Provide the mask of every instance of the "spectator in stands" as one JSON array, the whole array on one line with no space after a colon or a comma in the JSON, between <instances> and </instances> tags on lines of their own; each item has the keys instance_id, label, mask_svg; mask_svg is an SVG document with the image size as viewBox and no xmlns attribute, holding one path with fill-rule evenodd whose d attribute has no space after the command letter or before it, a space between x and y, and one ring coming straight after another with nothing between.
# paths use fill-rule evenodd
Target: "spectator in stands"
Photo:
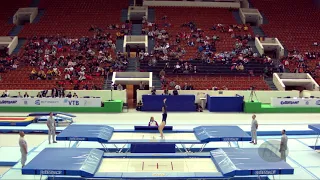
<instances>
[{"instance_id":1,"label":"spectator in stands","mask_svg":"<svg viewBox=\"0 0 320 180\"><path fill-rule=\"evenodd\" d=\"M144 82L141 81L139 85L139 90L144 90L145 89L145 85Z\"/></svg>"},{"instance_id":2,"label":"spectator in stands","mask_svg":"<svg viewBox=\"0 0 320 180\"><path fill-rule=\"evenodd\" d=\"M33 80L37 78L37 70L36 72L35 68L33 68L30 75L30 79Z\"/></svg>"},{"instance_id":3,"label":"spectator in stands","mask_svg":"<svg viewBox=\"0 0 320 180\"><path fill-rule=\"evenodd\" d=\"M151 90L152 95L156 95L156 88L153 86Z\"/></svg>"},{"instance_id":4,"label":"spectator in stands","mask_svg":"<svg viewBox=\"0 0 320 180\"><path fill-rule=\"evenodd\" d=\"M175 88L173 91L173 95L179 95L178 90Z\"/></svg>"},{"instance_id":5,"label":"spectator in stands","mask_svg":"<svg viewBox=\"0 0 320 180\"><path fill-rule=\"evenodd\" d=\"M80 85L77 83L76 85L75 83L73 90L79 90L80 89Z\"/></svg>"},{"instance_id":6,"label":"spectator in stands","mask_svg":"<svg viewBox=\"0 0 320 180\"><path fill-rule=\"evenodd\" d=\"M15 62L12 66L12 70L16 70L18 68L18 64L16 63Z\"/></svg>"},{"instance_id":7,"label":"spectator in stands","mask_svg":"<svg viewBox=\"0 0 320 180\"><path fill-rule=\"evenodd\" d=\"M69 92L66 96L67 98L71 98L72 96L71 92Z\"/></svg>"},{"instance_id":8,"label":"spectator in stands","mask_svg":"<svg viewBox=\"0 0 320 180\"><path fill-rule=\"evenodd\" d=\"M53 98L58 97L58 91L56 87L53 87L51 91L51 97Z\"/></svg>"},{"instance_id":9,"label":"spectator in stands","mask_svg":"<svg viewBox=\"0 0 320 180\"><path fill-rule=\"evenodd\" d=\"M36 97L38 98L42 98L42 94L39 92L38 92Z\"/></svg>"},{"instance_id":10,"label":"spectator in stands","mask_svg":"<svg viewBox=\"0 0 320 180\"><path fill-rule=\"evenodd\" d=\"M185 83L182 89L183 90L189 90L189 87L187 83Z\"/></svg>"},{"instance_id":11,"label":"spectator in stands","mask_svg":"<svg viewBox=\"0 0 320 180\"><path fill-rule=\"evenodd\" d=\"M8 90L5 90L4 92L6 96L6 97L10 97L10 92L9 94Z\"/></svg>"},{"instance_id":12,"label":"spectator in stands","mask_svg":"<svg viewBox=\"0 0 320 180\"><path fill-rule=\"evenodd\" d=\"M177 63L174 67L174 68L173 72L176 73L180 73L181 71L181 67L178 61Z\"/></svg>"},{"instance_id":13,"label":"spectator in stands","mask_svg":"<svg viewBox=\"0 0 320 180\"><path fill-rule=\"evenodd\" d=\"M169 95L169 91L167 87L166 89L165 87L163 95Z\"/></svg>"},{"instance_id":14,"label":"spectator in stands","mask_svg":"<svg viewBox=\"0 0 320 180\"><path fill-rule=\"evenodd\" d=\"M25 98L29 98L29 95L26 91L23 97Z\"/></svg>"},{"instance_id":15,"label":"spectator in stands","mask_svg":"<svg viewBox=\"0 0 320 180\"><path fill-rule=\"evenodd\" d=\"M141 111L142 105L143 105L141 99L137 104L136 109L137 111Z\"/></svg>"},{"instance_id":16,"label":"spectator in stands","mask_svg":"<svg viewBox=\"0 0 320 180\"><path fill-rule=\"evenodd\" d=\"M192 83L191 85L190 83L187 90L194 90Z\"/></svg>"},{"instance_id":17,"label":"spectator in stands","mask_svg":"<svg viewBox=\"0 0 320 180\"><path fill-rule=\"evenodd\" d=\"M119 91L123 90L123 86L120 84L117 85L117 90L121 90Z\"/></svg>"},{"instance_id":18,"label":"spectator in stands","mask_svg":"<svg viewBox=\"0 0 320 180\"><path fill-rule=\"evenodd\" d=\"M181 90L181 86L178 84L177 84L173 87L177 90Z\"/></svg>"},{"instance_id":19,"label":"spectator in stands","mask_svg":"<svg viewBox=\"0 0 320 180\"><path fill-rule=\"evenodd\" d=\"M74 98L78 98L78 96L75 91L72 97Z\"/></svg>"},{"instance_id":20,"label":"spectator in stands","mask_svg":"<svg viewBox=\"0 0 320 180\"><path fill-rule=\"evenodd\" d=\"M3 98L7 97L6 93L4 91L1 96L1 98Z\"/></svg>"}]
</instances>

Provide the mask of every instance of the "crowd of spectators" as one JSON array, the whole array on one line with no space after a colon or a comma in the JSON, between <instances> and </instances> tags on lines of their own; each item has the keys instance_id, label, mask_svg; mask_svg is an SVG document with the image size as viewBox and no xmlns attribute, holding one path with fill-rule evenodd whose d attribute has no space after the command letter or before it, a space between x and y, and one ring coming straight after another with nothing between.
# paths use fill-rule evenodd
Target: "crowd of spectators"
<instances>
[{"instance_id":1,"label":"crowd of spectators","mask_svg":"<svg viewBox=\"0 0 320 180\"><path fill-rule=\"evenodd\" d=\"M122 35L130 33L131 26L128 22L121 26L117 25L108 25L106 30L92 25L89 30L93 33L93 37L87 37L73 38L60 35L52 36L35 36L29 39L23 49L19 56L7 56L0 59L0 72L5 72L19 68L19 65L29 65L33 67L29 76L31 80L57 80L61 82L69 82L78 85L86 80L91 80L95 76L109 76L115 71L125 71L128 63L127 54L116 51L116 43L115 45L116 36L108 32L110 30L116 30Z\"/></svg>"},{"instance_id":2,"label":"crowd of spectators","mask_svg":"<svg viewBox=\"0 0 320 180\"><path fill-rule=\"evenodd\" d=\"M210 64L219 63L229 66L231 71L244 71L246 68L246 64L250 63L250 61L259 61L267 67L269 73L271 70L268 66L273 63L270 57L265 56L261 57L258 53L254 52L252 48L248 45L248 41L252 40L253 38L247 25L237 25L215 24L209 29L204 30L199 27L193 22L189 22L181 24L181 31L176 34L169 34L168 29L173 25L169 23L167 16L164 16L159 24L148 22L147 19L143 19L144 24L142 32L147 35L152 39L155 39L156 44L153 50L150 54L142 51L139 54L140 61L147 62L149 66L157 66L157 61L166 61L165 66L159 75L163 86L167 83L165 78L165 74L169 69L175 73L197 73L201 72L201 69L191 62L182 60L197 60L203 63L203 67ZM230 33L230 38L234 39L234 47L231 51L217 52L216 45L218 41L225 41L217 35L210 36L207 34L213 34L226 33ZM196 53L192 55L190 59L186 59L187 52L184 47L193 47L196 49ZM182 61L173 64L169 63L173 59L178 59ZM254 74L253 70L248 69L248 73L253 76ZM219 33L214 32L219 31Z\"/></svg>"},{"instance_id":3,"label":"crowd of spectators","mask_svg":"<svg viewBox=\"0 0 320 180\"><path fill-rule=\"evenodd\" d=\"M280 72L284 72L286 68L290 71L294 73L308 73L312 76L315 77L319 77L320 73L320 53L312 52L307 52L303 53L298 51L299 50L293 50L288 53L288 56L284 57L281 59L281 63L279 66Z\"/></svg>"}]
</instances>

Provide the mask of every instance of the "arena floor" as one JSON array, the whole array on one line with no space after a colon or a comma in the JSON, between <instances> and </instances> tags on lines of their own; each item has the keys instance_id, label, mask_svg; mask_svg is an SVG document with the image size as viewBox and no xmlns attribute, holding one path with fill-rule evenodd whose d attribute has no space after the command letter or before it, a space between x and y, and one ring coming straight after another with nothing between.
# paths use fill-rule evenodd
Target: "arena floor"
<instances>
[{"instance_id":1,"label":"arena floor","mask_svg":"<svg viewBox=\"0 0 320 180\"><path fill-rule=\"evenodd\" d=\"M291 166L295 168L295 174L286 176L277 176L276 179L320 179L320 154L309 147L314 145L317 136L289 136L288 146L289 150L287 161ZM250 131L251 114L233 113L220 114L216 113L203 112L203 113L168 113L167 125L171 125L183 129L190 129L197 126L204 125L237 125L246 131ZM106 124L116 128L131 128L135 125L147 125L150 117L154 116L158 123L161 119L161 112L154 113L138 112L131 110L127 113L113 114L76 114L75 123L94 124ZM320 114L257 114L257 119L259 123L259 131L281 131L282 129L291 130L308 130L308 124L320 124ZM4 161L7 159L19 159L20 154L18 146L19 135L15 134L0 134L0 161ZM28 142L29 150L28 162L46 147L67 147L69 143L65 142L59 142L55 144L48 145L47 135L39 134L27 134L25 138ZM19 163L13 167L9 166L0 166L0 176L3 179L39 179L34 176L22 176ZM258 138L258 145L254 145L246 142L239 144L241 148L257 148L265 142L270 141L278 142L281 136L262 136ZM189 171L190 164L195 164L198 162L177 162L172 162L176 171ZM144 160L131 164L127 171L142 171L141 164ZM83 142L77 147L102 147L97 143ZM222 142L220 143L209 143L206 147L228 147L227 143ZM26 116L28 113L0 113L0 116ZM146 159L146 171L149 171L152 166ZM116 167L124 163L130 162L123 160L114 165ZM171 167L171 162L165 162L165 166ZM45 129L46 124L40 124L36 126L43 126ZM108 168L102 171L109 171Z\"/></svg>"}]
</instances>

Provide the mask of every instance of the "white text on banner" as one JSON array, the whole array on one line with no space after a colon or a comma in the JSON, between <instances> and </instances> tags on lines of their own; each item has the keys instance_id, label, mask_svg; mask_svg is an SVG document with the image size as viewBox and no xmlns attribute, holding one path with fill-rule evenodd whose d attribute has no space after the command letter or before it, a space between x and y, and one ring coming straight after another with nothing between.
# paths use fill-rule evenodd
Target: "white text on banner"
<instances>
[{"instance_id":1,"label":"white text on banner","mask_svg":"<svg viewBox=\"0 0 320 180\"><path fill-rule=\"evenodd\" d=\"M48 107L101 107L101 98L0 98L0 106L26 106L33 107L37 106Z\"/></svg>"},{"instance_id":2,"label":"white text on banner","mask_svg":"<svg viewBox=\"0 0 320 180\"><path fill-rule=\"evenodd\" d=\"M274 107L319 107L320 109L320 99L316 98L272 98L271 101L271 106Z\"/></svg>"}]
</instances>

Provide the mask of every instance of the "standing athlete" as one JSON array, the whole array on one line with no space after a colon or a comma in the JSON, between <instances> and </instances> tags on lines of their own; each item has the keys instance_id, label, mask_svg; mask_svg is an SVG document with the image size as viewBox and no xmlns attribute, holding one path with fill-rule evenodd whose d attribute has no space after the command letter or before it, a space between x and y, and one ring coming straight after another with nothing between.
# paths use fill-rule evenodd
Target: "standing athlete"
<instances>
[{"instance_id":1,"label":"standing athlete","mask_svg":"<svg viewBox=\"0 0 320 180\"><path fill-rule=\"evenodd\" d=\"M285 129L284 131L283 129L281 133L282 133L281 141L280 146L280 147L279 151L281 155L281 159L285 161L286 161L287 144L288 139L286 133Z\"/></svg>"},{"instance_id":2,"label":"standing athlete","mask_svg":"<svg viewBox=\"0 0 320 180\"><path fill-rule=\"evenodd\" d=\"M52 135L52 139L53 143L58 143L55 141L56 129L56 123L52 112L50 112L50 115L47 121L48 133L48 140L50 145L51 143L51 137Z\"/></svg>"},{"instance_id":3,"label":"standing athlete","mask_svg":"<svg viewBox=\"0 0 320 180\"><path fill-rule=\"evenodd\" d=\"M158 129L160 133L161 137L160 135L161 138L165 137L163 135L163 130L166 124L167 114L166 97L163 101L162 112L162 121Z\"/></svg>"},{"instance_id":4,"label":"standing athlete","mask_svg":"<svg viewBox=\"0 0 320 180\"><path fill-rule=\"evenodd\" d=\"M253 115L252 118L251 129L251 133L252 139L250 143L252 143L256 145L257 143L257 135L258 123L256 119L256 115Z\"/></svg>"},{"instance_id":5,"label":"standing athlete","mask_svg":"<svg viewBox=\"0 0 320 180\"><path fill-rule=\"evenodd\" d=\"M21 162L22 168L24 167L27 159L28 148L27 143L24 138L25 135L23 131L20 131L19 134L20 135L19 142L20 149L21 155Z\"/></svg>"}]
</instances>

